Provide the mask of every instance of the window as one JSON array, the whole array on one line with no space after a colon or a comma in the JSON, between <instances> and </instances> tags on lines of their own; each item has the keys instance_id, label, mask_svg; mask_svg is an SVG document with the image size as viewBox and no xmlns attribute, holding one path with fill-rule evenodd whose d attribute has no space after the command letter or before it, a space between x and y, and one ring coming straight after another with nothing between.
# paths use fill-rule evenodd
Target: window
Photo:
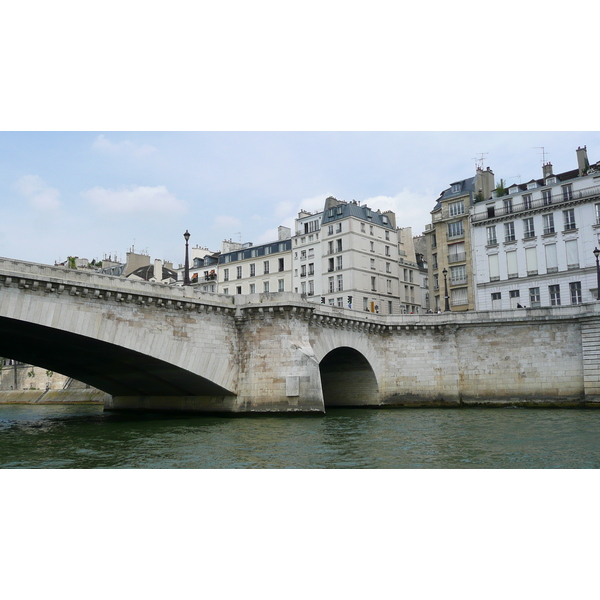
<instances>
[{"instance_id":1,"label":"window","mask_svg":"<svg viewBox=\"0 0 600 600\"><path fill-rule=\"evenodd\" d=\"M545 249L546 267L547 273L558 272L558 266L557 249L556 244L545 244Z\"/></svg>"},{"instance_id":2,"label":"window","mask_svg":"<svg viewBox=\"0 0 600 600\"><path fill-rule=\"evenodd\" d=\"M334 252L334 243L333 241L329 241L328 244L328 254L333 254Z\"/></svg>"},{"instance_id":3,"label":"window","mask_svg":"<svg viewBox=\"0 0 600 600\"><path fill-rule=\"evenodd\" d=\"M255 284L250 284L250 294L254 294L255 292Z\"/></svg>"},{"instance_id":4,"label":"window","mask_svg":"<svg viewBox=\"0 0 600 600\"><path fill-rule=\"evenodd\" d=\"M224 277L224 281L229 281L229 269L227 268L223 270Z\"/></svg>"},{"instance_id":5,"label":"window","mask_svg":"<svg viewBox=\"0 0 600 600\"><path fill-rule=\"evenodd\" d=\"M376 259L372 258L370 260L370 267L373 271L374 270L376 269L375 260Z\"/></svg>"},{"instance_id":6,"label":"window","mask_svg":"<svg viewBox=\"0 0 600 600\"><path fill-rule=\"evenodd\" d=\"M241 295L242 293L242 286L237 286L236 289L236 294Z\"/></svg>"},{"instance_id":7,"label":"window","mask_svg":"<svg viewBox=\"0 0 600 600\"><path fill-rule=\"evenodd\" d=\"M279 292L283 292L284 290L284 281L283 279L279 279L278 282L278 290Z\"/></svg>"},{"instance_id":8,"label":"window","mask_svg":"<svg viewBox=\"0 0 600 600\"><path fill-rule=\"evenodd\" d=\"M499 264L499 254L488 255L488 259L489 275L490 281L496 281L500 279Z\"/></svg>"},{"instance_id":9,"label":"window","mask_svg":"<svg viewBox=\"0 0 600 600\"><path fill-rule=\"evenodd\" d=\"M535 237L534 222L533 218L527 218L523 220L524 232L524 238L531 238Z\"/></svg>"},{"instance_id":10,"label":"window","mask_svg":"<svg viewBox=\"0 0 600 600\"><path fill-rule=\"evenodd\" d=\"M330 298L328 301L328 302L330 306L334 306L335 302L334 298Z\"/></svg>"},{"instance_id":11,"label":"window","mask_svg":"<svg viewBox=\"0 0 600 600\"><path fill-rule=\"evenodd\" d=\"M375 252L374 244L375 243L371 241L370 244L370 250L371 252Z\"/></svg>"},{"instance_id":12,"label":"window","mask_svg":"<svg viewBox=\"0 0 600 600\"><path fill-rule=\"evenodd\" d=\"M365 223L361 223L360 226L361 224L361 232L363 233L367 232L366 231Z\"/></svg>"},{"instance_id":13,"label":"window","mask_svg":"<svg viewBox=\"0 0 600 600\"><path fill-rule=\"evenodd\" d=\"M526 248L525 251L526 263L527 275L530 276L539 274L538 273L537 250L536 246L531 248Z\"/></svg>"},{"instance_id":14,"label":"window","mask_svg":"<svg viewBox=\"0 0 600 600\"><path fill-rule=\"evenodd\" d=\"M495 310L501 309L501 292L494 292L496 293L491 293L492 309Z\"/></svg>"},{"instance_id":15,"label":"window","mask_svg":"<svg viewBox=\"0 0 600 600\"><path fill-rule=\"evenodd\" d=\"M337 278L337 290L339 291L343 291L344 287L343 286L343 277L342 275L338 275Z\"/></svg>"},{"instance_id":16,"label":"window","mask_svg":"<svg viewBox=\"0 0 600 600\"><path fill-rule=\"evenodd\" d=\"M242 277L242 266L237 266L236 271L236 277L237 279L241 279Z\"/></svg>"},{"instance_id":17,"label":"window","mask_svg":"<svg viewBox=\"0 0 600 600\"><path fill-rule=\"evenodd\" d=\"M456 183L452 184L451 188L451 192L454 193L456 193L460 191L461 187L460 181L459 183Z\"/></svg>"},{"instance_id":18,"label":"window","mask_svg":"<svg viewBox=\"0 0 600 600\"><path fill-rule=\"evenodd\" d=\"M517 304L519 304L520 298L520 291L518 290L510 290L509 292L510 306L512 309L517 308Z\"/></svg>"},{"instance_id":19,"label":"window","mask_svg":"<svg viewBox=\"0 0 600 600\"><path fill-rule=\"evenodd\" d=\"M504 224L505 234L505 242L508 242L515 241L515 237L514 222L509 222Z\"/></svg>"},{"instance_id":20,"label":"window","mask_svg":"<svg viewBox=\"0 0 600 600\"><path fill-rule=\"evenodd\" d=\"M581 282L572 282L569 284L571 299L571 304L581 304L582 302Z\"/></svg>"},{"instance_id":21,"label":"window","mask_svg":"<svg viewBox=\"0 0 600 600\"><path fill-rule=\"evenodd\" d=\"M540 297L540 288L538 287L532 287L534 288L529 288L529 299L530 307L534 308L539 307L541 306Z\"/></svg>"},{"instance_id":22,"label":"window","mask_svg":"<svg viewBox=\"0 0 600 600\"><path fill-rule=\"evenodd\" d=\"M466 265L462 265L458 266L450 267L450 285L465 284L467 281Z\"/></svg>"},{"instance_id":23,"label":"window","mask_svg":"<svg viewBox=\"0 0 600 600\"><path fill-rule=\"evenodd\" d=\"M306 260L306 250L302 250L300 255L300 259L302 260Z\"/></svg>"},{"instance_id":24,"label":"window","mask_svg":"<svg viewBox=\"0 0 600 600\"><path fill-rule=\"evenodd\" d=\"M516 250L508 252L506 252L507 269L508 277L509 279L518 277L517 254Z\"/></svg>"},{"instance_id":25,"label":"window","mask_svg":"<svg viewBox=\"0 0 600 600\"><path fill-rule=\"evenodd\" d=\"M388 242L390 238L389 231L386 230L385 233L385 238Z\"/></svg>"},{"instance_id":26,"label":"window","mask_svg":"<svg viewBox=\"0 0 600 600\"><path fill-rule=\"evenodd\" d=\"M578 247L577 240L570 240L565 242L565 247L567 262L567 268L570 269L579 268Z\"/></svg>"},{"instance_id":27,"label":"window","mask_svg":"<svg viewBox=\"0 0 600 600\"><path fill-rule=\"evenodd\" d=\"M385 263L386 273L391 273L391 264L388 262Z\"/></svg>"},{"instance_id":28,"label":"window","mask_svg":"<svg viewBox=\"0 0 600 600\"><path fill-rule=\"evenodd\" d=\"M390 294L392 293L392 281L389 279L386 280L387 289L387 293Z\"/></svg>"},{"instance_id":29,"label":"window","mask_svg":"<svg viewBox=\"0 0 600 600\"><path fill-rule=\"evenodd\" d=\"M337 300L337 306L341 308L343 308L343 297L338 297Z\"/></svg>"},{"instance_id":30,"label":"window","mask_svg":"<svg viewBox=\"0 0 600 600\"><path fill-rule=\"evenodd\" d=\"M229 288L224 288L223 293L226 295L230 294L229 293Z\"/></svg>"},{"instance_id":31,"label":"window","mask_svg":"<svg viewBox=\"0 0 600 600\"><path fill-rule=\"evenodd\" d=\"M574 209L571 209L563 211L564 225L564 230L571 230L576 229L576 226L574 213Z\"/></svg>"},{"instance_id":32,"label":"window","mask_svg":"<svg viewBox=\"0 0 600 600\"><path fill-rule=\"evenodd\" d=\"M390 256L391 256L390 250L390 246L387 246L386 244L385 249L385 255L389 257Z\"/></svg>"},{"instance_id":33,"label":"window","mask_svg":"<svg viewBox=\"0 0 600 600\"><path fill-rule=\"evenodd\" d=\"M334 271L334 260L333 258L329 258L328 261L328 272L330 272Z\"/></svg>"},{"instance_id":34,"label":"window","mask_svg":"<svg viewBox=\"0 0 600 600\"><path fill-rule=\"evenodd\" d=\"M560 294L560 286L558 285L550 285L549 288L550 302L552 306L556 306L561 305Z\"/></svg>"},{"instance_id":35,"label":"window","mask_svg":"<svg viewBox=\"0 0 600 600\"><path fill-rule=\"evenodd\" d=\"M487 244L490 245L496 245L497 241L496 226L494 225L495 226L490 226L486 227L487 239Z\"/></svg>"},{"instance_id":36,"label":"window","mask_svg":"<svg viewBox=\"0 0 600 600\"><path fill-rule=\"evenodd\" d=\"M342 224L340 221L336 226L336 233L340 233L342 230Z\"/></svg>"},{"instance_id":37,"label":"window","mask_svg":"<svg viewBox=\"0 0 600 600\"><path fill-rule=\"evenodd\" d=\"M432 249L437 247L437 238L435 232L431 235L431 247ZM600 211L596 214L600 215ZM596 206L600 207L600 204ZM600 218L600 217L599 215L599 220Z\"/></svg>"},{"instance_id":38,"label":"window","mask_svg":"<svg viewBox=\"0 0 600 600\"><path fill-rule=\"evenodd\" d=\"M337 208L336 213L337 211L337 215L341 215L343 211L343 207L342 205L338 205Z\"/></svg>"},{"instance_id":39,"label":"window","mask_svg":"<svg viewBox=\"0 0 600 600\"><path fill-rule=\"evenodd\" d=\"M337 240L337 252L341 252L342 250L342 240L341 238Z\"/></svg>"},{"instance_id":40,"label":"window","mask_svg":"<svg viewBox=\"0 0 600 600\"><path fill-rule=\"evenodd\" d=\"M368 311L368 298L364 297L363 298L363 310Z\"/></svg>"},{"instance_id":41,"label":"window","mask_svg":"<svg viewBox=\"0 0 600 600\"><path fill-rule=\"evenodd\" d=\"M333 235L334 231L333 225L329 225L328 228L328 235Z\"/></svg>"},{"instance_id":42,"label":"window","mask_svg":"<svg viewBox=\"0 0 600 600\"><path fill-rule=\"evenodd\" d=\"M532 207L532 198L531 194L527 194L523 196L523 207L525 210L533 208Z\"/></svg>"},{"instance_id":43,"label":"window","mask_svg":"<svg viewBox=\"0 0 600 600\"><path fill-rule=\"evenodd\" d=\"M338 270L342 270L343 266L343 258L342 256L338 256L336 260L337 260L336 269Z\"/></svg>"},{"instance_id":44,"label":"window","mask_svg":"<svg viewBox=\"0 0 600 600\"><path fill-rule=\"evenodd\" d=\"M329 293L333 293L335 291L334 284L334 277L329 277L328 280L328 287Z\"/></svg>"},{"instance_id":45,"label":"window","mask_svg":"<svg viewBox=\"0 0 600 600\"><path fill-rule=\"evenodd\" d=\"M448 238L457 237L464 235L463 225L462 221L457 221L459 222L448 223Z\"/></svg>"},{"instance_id":46,"label":"window","mask_svg":"<svg viewBox=\"0 0 600 600\"><path fill-rule=\"evenodd\" d=\"M508 198L503 201L504 211L505 215L513 212L513 202L512 198Z\"/></svg>"},{"instance_id":47,"label":"window","mask_svg":"<svg viewBox=\"0 0 600 600\"><path fill-rule=\"evenodd\" d=\"M376 291L376 277L371 276L371 291Z\"/></svg>"},{"instance_id":48,"label":"window","mask_svg":"<svg viewBox=\"0 0 600 600\"><path fill-rule=\"evenodd\" d=\"M451 296L451 302L452 306L463 305L468 304L468 292L467 288L459 288L450 290Z\"/></svg>"},{"instance_id":49,"label":"window","mask_svg":"<svg viewBox=\"0 0 600 600\"><path fill-rule=\"evenodd\" d=\"M458 201L449 203L449 216L455 216L460 215L465 213L464 201L462 200Z\"/></svg>"},{"instance_id":50,"label":"window","mask_svg":"<svg viewBox=\"0 0 600 600\"><path fill-rule=\"evenodd\" d=\"M553 214L546 214L542 216L543 218L543 230L545 235L547 234L551 234L555 233L554 220Z\"/></svg>"},{"instance_id":51,"label":"window","mask_svg":"<svg viewBox=\"0 0 600 600\"><path fill-rule=\"evenodd\" d=\"M306 265L301 265L300 272L300 276L302 277L306 277Z\"/></svg>"},{"instance_id":52,"label":"window","mask_svg":"<svg viewBox=\"0 0 600 600\"><path fill-rule=\"evenodd\" d=\"M314 275L314 263L309 263L308 266L308 275L310 276Z\"/></svg>"},{"instance_id":53,"label":"window","mask_svg":"<svg viewBox=\"0 0 600 600\"><path fill-rule=\"evenodd\" d=\"M264 261L263 266L264 271L263 269L264 274L269 274L269 261Z\"/></svg>"},{"instance_id":54,"label":"window","mask_svg":"<svg viewBox=\"0 0 600 600\"><path fill-rule=\"evenodd\" d=\"M267 280L267 282L264 282L263 286L264 288L264 292L267 293L270 291L270 284Z\"/></svg>"},{"instance_id":55,"label":"window","mask_svg":"<svg viewBox=\"0 0 600 600\"><path fill-rule=\"evenodd\" d=\"M466 259L465 244L464 242L460 242L448 246L449 253L448 258L449 263L453 263L463 261Z\"/></svg>"},{"instance_id":56,"label":"window","mask_svg":"<svg viewBox=\"0 0 600 600\"><path fill-rule=\"evenodd\" d=\"M278 271L280 272L284 271L284 259L283 257L278 259Z\"/></svg>"},{"instance_id":57,"label":"window","mask_svg":"<svg viewBox=\"0 0 600 600\"><path fill-rule=\"evenodd\" d=\"M573 198L572 189L572 184L568 184L563 186L562 185L563 197L563 201L567 201L572 199Z\"/></svg>"},{"instance_id":58,"label":"window","mask_svg":"<svg viewBox=\"0 0 600 600\"><path fill-rule=\"evenodd\" d=\"M314 280L309 280L308 285L309 283L309 295L314 295Z\"/></svg>"},{"instance_id":59,"label":"window","mask_svg":"<svg viewBox=\"0 0 600 600\"><path fill-rule=\"evenodd\" d=\"M437 270L438 266L437 254L433 254L432 257L432 268Z\"/></svg>"},{"instance_id":60,"label":"window","mask_svg":"<svg viewBox=\"0 0 600 600\"><path fill-rule=\"evenodd\" d=\"M596 223L596 224L600 224L600 203L596 204L595 205Z\"/></svg>"},{"instance_id":61,"label":"window","mask_svg":"<svg viewBox=\"0 0 600 600\"><path fill-rule=\"evenodd\" d=\"M546 190L542 190L542 194L543 204L544 206L552 204L552 196L551 191L552 190L548 189Z\"/></svg>"},{"instance_id":62,"label":"window","mask_svg":"<svg viewBox=\"0 0 600 600\"><path fill-rule=\"evenodd\" d=\"M257 266L253 263L254 264L250 264L250 276L253 277L255 276L255 268Z\"/></svg>"}]
</instances>

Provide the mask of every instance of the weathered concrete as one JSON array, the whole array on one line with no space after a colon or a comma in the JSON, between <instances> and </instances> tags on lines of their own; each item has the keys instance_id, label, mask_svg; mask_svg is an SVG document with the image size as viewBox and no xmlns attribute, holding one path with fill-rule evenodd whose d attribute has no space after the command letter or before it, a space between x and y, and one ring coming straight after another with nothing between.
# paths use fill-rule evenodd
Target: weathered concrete
<instances>
[{"instance_id":1,"label":"weathered concrete","mask_svg":"<svg viewBox=\"0 0 600 600\"><path fill-rule=\"evenodd\" d=\"M353 405L438 406L527 404L532 405L600 405L600 369L598 362L600 335L600 304L517 310L453 313L438 315L377 315L309 303L295 294L263 294L246 297L197 293L194 288L177 288L0 259L0 354L74 377L108 393L106 409L130 409L235 412L324 411L327 406Z\"/></svg>"},{"instance_id":2,"label":"weathered concrete","mask_svg":"<svg viewBox=\"0 0 600 600\"><path fill-rule=\"evenodd\" d=\"M80 389L76 391L64 390L51 390L47 391L37 390L24 390L0 391L0 404L98 404L103 405L110 400L110 396L102 391L90 388L91 389Z\"/></svg>"}]
</instances>

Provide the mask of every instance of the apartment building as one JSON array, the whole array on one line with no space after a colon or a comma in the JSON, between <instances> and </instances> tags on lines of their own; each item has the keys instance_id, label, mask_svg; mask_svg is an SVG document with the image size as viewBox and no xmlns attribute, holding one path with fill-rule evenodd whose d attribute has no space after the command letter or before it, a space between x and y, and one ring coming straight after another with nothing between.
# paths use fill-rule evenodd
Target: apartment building
<instances>
[{"instance_id":1,"label":"apartment building","mask_svg":"<svg viewBox=\"0 0 600 600\"><path fill-rule=\"evenodd\" d=\"M239 244L229 241L223 243L223 249L218 259L217 282L218 280L217 292L225 294L252 294L291 291L292 287L291 240L291 232L290 228L279 226L278 231L278 241L268 243L255 246L251 243Z\"/></svg>"},{"instance_id":2,"label":"apartment building","mask_svg":"<svg viewBox=\"0 0 600 600\"><path fill-rule=\"evenodd\" d=\"M292 290L296 293L306 295L308 299L320 298L323 289L322 282L321 222L323 211L313 213L306 211L300 211L295 222L295 234L292 239L292 267L293 271L292 282Z\"/></svg>"},{"instance_id":3,"label":"apartment building","mask_svg":"<svg viewBox=\"0 0 600 600\"><path fill-rule=\"evenodd\" d=\"M458 311L473 310L475 306L475 289L472 275L473 271L471 257L471 233L469 225L469 210L476 200L484 200L490 198L494 187L494 175L489 167L485 170L477 168L475 176L454 182L441 193L432 212L432 223L427 226L425 233L429 258L428 266L429 294L433 311Z\"/></svg>"},{"instance_id":4,"label":"apartment building","mask_svg":"<svg viewBox=\"0 0 600 600\"><path fill-rule=\"evenodd\" d=\"M598 297L597 273L594 249L600 246L600 162L589 165L586 147L576 149L578 168L554 175L552 163L543 164L543 177L498 190L492 199L475 202L471 210L472 257L476 282L476 305L478 310L549 306L590 302Z\"/></svg>"}]
</instances>

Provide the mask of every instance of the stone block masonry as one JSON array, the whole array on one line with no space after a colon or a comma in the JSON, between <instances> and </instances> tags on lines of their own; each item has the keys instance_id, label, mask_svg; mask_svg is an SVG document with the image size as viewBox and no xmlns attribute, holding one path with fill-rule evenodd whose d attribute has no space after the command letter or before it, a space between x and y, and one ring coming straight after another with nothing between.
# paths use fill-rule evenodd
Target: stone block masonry
<instances>
[{"instance_id":1,"label":"stone block masonry","mask_svg":"<svg viewBox=\"0 0 600 600\"><path fill-rule=\"evenodd\" d=\"M288 293L227 296L198 292L196 288L171 287L0 259L0 354L78 379L109 394L104 405L107 409L239 412L324 412L328 406L448 406L471 405L600 406L600 303L560 307L420 315L382 315L310 303L298 295Z\"/></svg>"}]
</instances>

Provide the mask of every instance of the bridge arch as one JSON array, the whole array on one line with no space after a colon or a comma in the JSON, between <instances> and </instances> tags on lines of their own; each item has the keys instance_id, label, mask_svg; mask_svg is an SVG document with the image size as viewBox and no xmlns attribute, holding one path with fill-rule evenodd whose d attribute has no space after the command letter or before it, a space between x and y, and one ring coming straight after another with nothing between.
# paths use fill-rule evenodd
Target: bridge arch
<instances>
[{"instance_id":1,"label":"bridge arch","mask_svg":"<svg viewBox=\"0 0 600 600\"><path fill-rule=\"evenodd\" d=\"M343 346L332 350L325 355L319 363L319 367L323 397L325 407L346 406L361 406L378 404L379 396L379 388L374 370L365 356L353 347Z\"/></svg>"}]
</instances>

